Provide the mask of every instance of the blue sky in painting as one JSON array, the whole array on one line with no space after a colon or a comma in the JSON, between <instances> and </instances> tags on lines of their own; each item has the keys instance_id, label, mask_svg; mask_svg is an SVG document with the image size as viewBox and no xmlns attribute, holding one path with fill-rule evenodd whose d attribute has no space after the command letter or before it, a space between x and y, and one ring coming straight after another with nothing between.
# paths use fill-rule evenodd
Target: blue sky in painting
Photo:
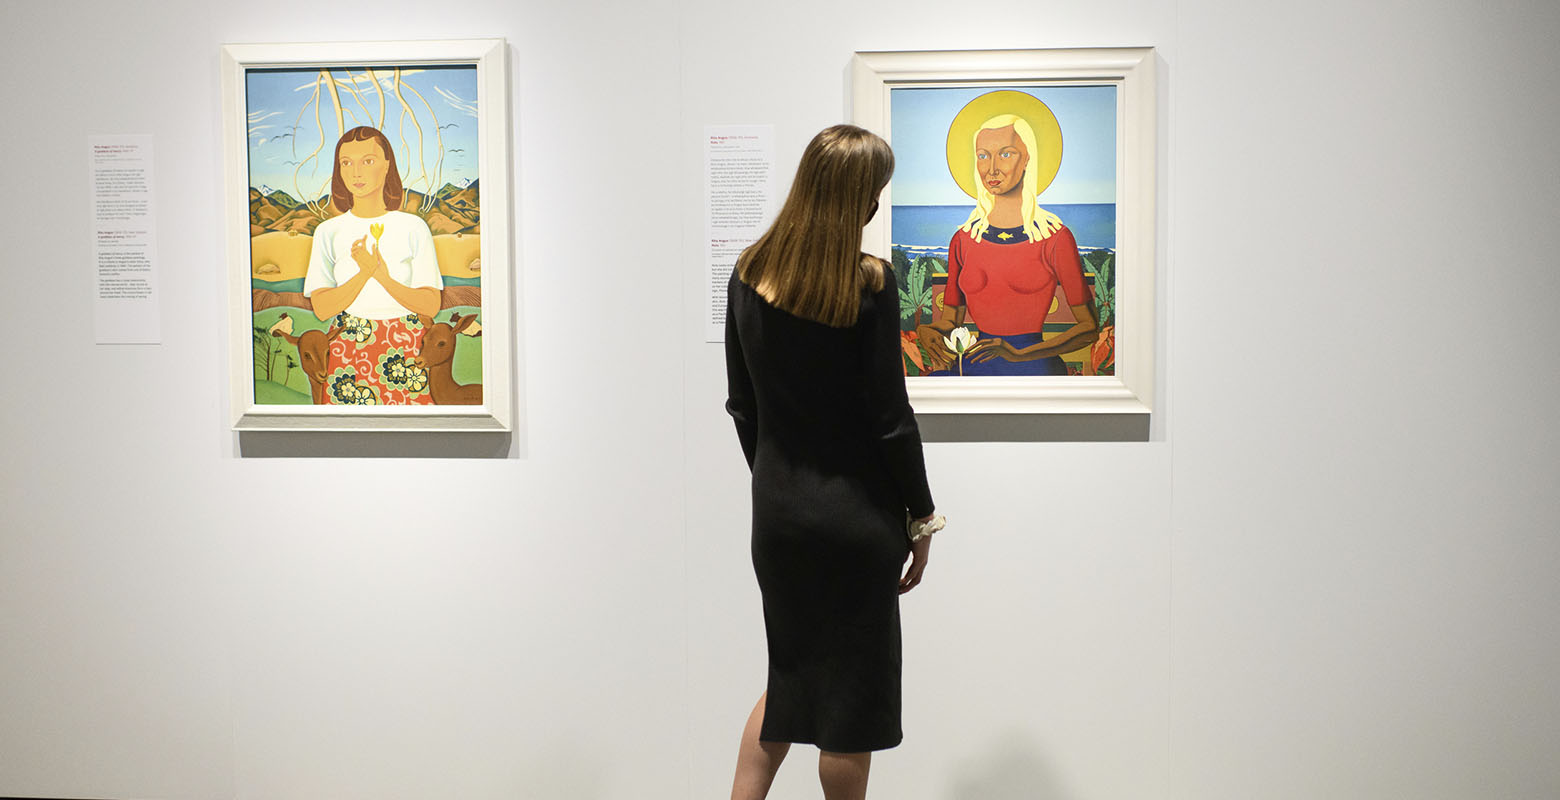
<instances>
[{"instance_id":1,"label":"blue sky in painting","mask_svg":"<svg viewBox=\"0 0 1560 800\"><path fill-rule=\"evenodd\" d=\"M1063 158L1057 177L1039 199L1042 204L1091 204L1115 202L1116 158L1116 87L1110 86L1031 87L1004 85L973 87L896 88L891 90L891 139L896 158L892 200L895 205L971 205L971 199L958 186L947 169L946 142L949 124L962 107L979 95L1001 89L1021 90L1038 98L1052 110L1063 132Z\"/></svg>"},{"instance_id":2,"label":"blue sky in painting","mask_svg":"<svg viewBox=\"0 0 1560 800\"><path fill-rule=\"evenodd\" d=\"M425 192L450 184L462 187L478 176L477 129L477 78L475 66L403 67L401 74L405 110L393 93L393 68L375 68L375 75L383 91L381 96L365 68L331 69L342 108L342 125L348 129L364 124L380 127L392 144L405 187ZM318 69L250 70L247 75L248 146L250 186L284 191L300 200L316 199L328 192L335 144L340 135L335 108Z\"/></svg>"}]
</instances>

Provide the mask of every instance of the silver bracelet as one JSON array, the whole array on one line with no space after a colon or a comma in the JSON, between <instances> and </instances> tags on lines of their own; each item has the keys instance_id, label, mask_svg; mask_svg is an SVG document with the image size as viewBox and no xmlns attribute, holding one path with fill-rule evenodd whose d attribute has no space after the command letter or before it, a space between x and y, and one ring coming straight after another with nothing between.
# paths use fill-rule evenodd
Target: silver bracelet
<instances>
[{"instance_id":1,"label":"silver bracelet","mask_svg":"<svg viewBox=\"0 0 1560 800\"><path fill-rule=\"evenodd\" d=\"M946 518L942 515L934 515L928 520L911 520L908 525L910 541L913 544L924 538L944 529L946 525Z\"/></svg>"}]
</instances>

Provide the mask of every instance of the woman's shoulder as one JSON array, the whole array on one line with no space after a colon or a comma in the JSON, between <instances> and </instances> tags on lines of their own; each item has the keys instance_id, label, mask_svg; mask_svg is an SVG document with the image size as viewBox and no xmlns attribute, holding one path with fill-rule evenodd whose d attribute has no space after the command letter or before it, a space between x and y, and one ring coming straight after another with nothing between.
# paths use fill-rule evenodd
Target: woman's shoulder
<instances>
[{"instance_id":1,"label":"woman's shoulder","mask_svg":"<svg viewBox=\"0 0 1560 800\"><path fill-rule=\"evenodd\" d=\"M1035 208L1034 223L1040 233L1039 240L1048 241L1061 235L1059 240L1051 244L1056 244L1063 240L1071 241L1072 233L1063 222L1059 216L1036 204Z\"/></svg>"},{"instance_id":2,"label":"woman's shoulder","mask_svg":"<svg viewBox=\"0 0 1560 800\"><path fill-rule=\"evenodd\" d=\"M871 254L863 252L860 255L860 267L869 289L879 288L879 278L885 283L892 283L894 272L891 262Z\"/></svg>"},{"instance_id":3,"label":"woman's shoulder","mask_svg":"<svg viewBox=\"0 0 1560 800\"><path fill-rule=\"evenodd\" d=\"M428 231L431 236L431 231L423 218L410 212L397 210L386 212L386 218L398 227L404 227L416 231Z\"/></svg>"},{"instance_id":4,"label":"woman's shoulder","mask_svg":"<svg viewBox=\"0 0 1560 800\"><path fill-rule=\"evenodd\" d=\"M332 229L341 227L349 222L350 216L350 212L344 212L327 218L321 221L316 229Z\"/></svg>"},{"instance_id":5,"label":"woman's shoulder","mask_svg":"<svg viewBox=\"0 0 1560 800\"><path fill-rule=\"evenodd\" d=\"M317 225L313 234L316 237L335 235L351 227L351 214L347 212L323 220Z\"/></svg>"},{"instance_id":6,"label":"woman's shoulder","mask_svg":"<svg viewBox=\"0 0 1560 800\"><path fill-rule=\"evenodd\" d=\"M1053 215L1054 223L1041 227L1042 238L1040 243L1048 249L1063 248L1076 248L1076 240L1072 231L1058 218Z\"/></svg>"},{"instance_id":7,"label":"woman's shoulder","mask_svg":"<svg viewBox=\"0 0 1560 800\"><path fill-rule=\"evenodd\" d=\"M863 282L861 308L863 312L858 318L858 323L876 313L880 307L898 309L898 287L893 266L890 262L863 252L862 257Z\"/></svg>"},{"instance_id":8,"label":"woman's shoulder","mask_svg":"<svg viewBox=\"0 0 1560 800\"><path fill-rule=\"evenodd\" d=\"M729 276L727 284L727 291L728 303L740 303L739 296L752 291L750 287L740 279L738 272L734 269Z\"/></svg>"}]
</instances>

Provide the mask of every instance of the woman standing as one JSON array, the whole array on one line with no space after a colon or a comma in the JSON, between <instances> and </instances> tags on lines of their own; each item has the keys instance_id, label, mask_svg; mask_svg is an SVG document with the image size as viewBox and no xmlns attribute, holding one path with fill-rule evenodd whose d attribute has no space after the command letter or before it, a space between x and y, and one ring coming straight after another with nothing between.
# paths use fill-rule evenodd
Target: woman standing
<instances>
[{"instance_id":1,"label":"woman standing","mask_svg":"<svg viewBox=\"0 0 1560 800\"><path fill-rule=\"evenodd\" d=\"M364 125L343 133L336 146L331 190L332 205L342 213L320 223L315 231L304 290L319 320L333 319L342 334L331 343L326 368L326 402L334 404L432 404L425 371L407 363L418 351L423 331L418 315L433 318L440 310L443 284L430 228L419 216L401 211L403 188L391 145L379 130Z\"/></svg>"},{"instance_id":2,"label":"woman standing","mask_svg":"<svg viewBox=\"0 0 1560 800\"><path fill-rule=\"evenodd\" d=\"M906 530L907 513L917 534L936 529L916 421L908 402L902 371L897 290L886 263L860 252L862 233L893 170L893 157L886 141L860 128L844 125L823 130L806 148L787 201L770 229L739 258L729 288L726 335L729 411L752 472L752 558L763 598L769 664L767 690L753 710L743 735L732 795L733 800L763 799L791 743L811 743L820 747L819 775L827 800L864 798L871 752L900 743L900 636L898 595L919 584L927 562L930 537L911 539Z\"/></svg>"}]
</instances>

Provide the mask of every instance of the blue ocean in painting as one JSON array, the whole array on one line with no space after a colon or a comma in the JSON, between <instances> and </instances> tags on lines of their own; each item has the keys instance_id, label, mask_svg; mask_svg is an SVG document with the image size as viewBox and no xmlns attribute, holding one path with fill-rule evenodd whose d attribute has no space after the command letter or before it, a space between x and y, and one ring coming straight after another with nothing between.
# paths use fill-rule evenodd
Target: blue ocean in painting
<instances>
[{"instance_id":1,"label":"blue ocean in painting","mask_svg":"<svg viewBox=\"0 0 1560 800\"><path fill-rule=\"evenodd\" d=\"M276 293L293 292L301 293L304 288L304 278L283 281L271 282L252 278L252 288L268 290ZM444 286L481 286L481 278L462 278L442 275Z\"/></svg>"},{"instance_id":2,"label":"blue ocean in painting","mask_svg":"<svg viewBox=\"0 0 1560 800\"><path fill-rule=\"evenodd\" d=\"M892 209L892 224L891 239L894 246L921 254L944 257L953 232L967 220L974 205L942 206L913 206L895 205ZM1042 204L1043 208L1057 215L1073 233L1080 249L1116 249L1116 206L1111 203L1101 204Z\"/></svg>"}]
</instances>

